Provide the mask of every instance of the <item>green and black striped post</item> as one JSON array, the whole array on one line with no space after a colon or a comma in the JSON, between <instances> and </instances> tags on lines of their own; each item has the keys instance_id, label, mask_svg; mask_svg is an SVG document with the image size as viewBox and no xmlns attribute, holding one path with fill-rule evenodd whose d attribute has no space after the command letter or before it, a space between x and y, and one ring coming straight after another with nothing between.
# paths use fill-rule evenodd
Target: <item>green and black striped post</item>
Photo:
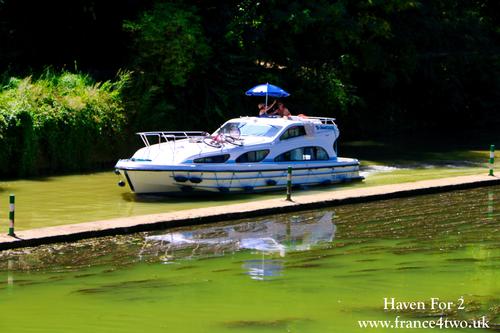
<instances>
[{"instance_id":1,"label":"green and black striped post","mask_svg":"<svg viewBox=\"0 0 500 333\"><path fill-rule=\"evenodd\" d=\"M287 195L286 200L288 201L292 201L291 197L292 179L292 167L290 166L288 166L287 177Z\"/></svg>"},{"instance_id":2,"label":"green and black striped post","mask_svg":"<svg viewBox=\"0 0 500 333\"><path fill-rule=\"evenodd\" d=\"M491 145L490 148L490 157L489 161L490 167L489 172L489 176L494 176L493 168L494 166L495 147L495 145Z\"/></svg>"},{"instance_id":3,"label":"green and black striped post","mask_svg":"<svg viewBox=\"0 0 500 333\"><path fill-rule=\"evenodd\" d=\"M11 236L15 236L14 229L14 223L15 217L14 219L15 213L15 196L14 194L10 194L9 203L10 203L9 207L10 205L9 217L10 223L8 235Z\"/></svg>"}]
</instances>

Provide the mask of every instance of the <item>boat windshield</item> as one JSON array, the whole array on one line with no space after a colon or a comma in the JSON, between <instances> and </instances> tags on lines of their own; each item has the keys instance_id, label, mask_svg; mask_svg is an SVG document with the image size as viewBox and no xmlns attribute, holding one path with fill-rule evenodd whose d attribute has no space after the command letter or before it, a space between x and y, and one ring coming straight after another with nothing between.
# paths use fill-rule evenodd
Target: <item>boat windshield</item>
<instances>
[{"instance_id":1,"label":"boat windshield","mask_svg":"<svg viewBox=\"0 0 500 333\"><path fill-rule=\"evenodd\" d=\"M234 137L237 135L232 134L236 132L242 136L249 136L270 137L274 137L278 133L282 126L277 126L265 124L259 124L244 122L231 122L226 124L220 129L219 133L228 134Z\"/></svg>"}]
</instances>

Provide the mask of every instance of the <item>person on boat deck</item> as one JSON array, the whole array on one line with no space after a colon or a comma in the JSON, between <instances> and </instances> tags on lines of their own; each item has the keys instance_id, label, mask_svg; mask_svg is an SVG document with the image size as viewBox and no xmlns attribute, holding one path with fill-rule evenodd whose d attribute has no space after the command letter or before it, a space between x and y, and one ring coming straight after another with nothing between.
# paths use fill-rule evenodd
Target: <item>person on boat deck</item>
<instances>
[{"instance_id":1,"label":"person on boat deck","mask_svg":"<svg viewBox=\"0 0 500 333\"><path fill-rule=\"evenodd\" d=\"M274 100L274 102L270 105L266 107L267 106L263 103L258 104L259 112L259 116L265 116L269 113L266 113L273 108L276 103L276 100Z\"/></svg>"},{"instance_id":2,"label":"person on boat deck","mask_svg":"<svg viewBox=\"0 0 500 333\"><path fill-rule=\"evenodd\" d=\"M291 115L291 114L287 108L285 107L283 103L280 102L279 101L277 110L271 113L271 115L277 115L281 117L290 117Z\"/></svg>"}]
</instances>

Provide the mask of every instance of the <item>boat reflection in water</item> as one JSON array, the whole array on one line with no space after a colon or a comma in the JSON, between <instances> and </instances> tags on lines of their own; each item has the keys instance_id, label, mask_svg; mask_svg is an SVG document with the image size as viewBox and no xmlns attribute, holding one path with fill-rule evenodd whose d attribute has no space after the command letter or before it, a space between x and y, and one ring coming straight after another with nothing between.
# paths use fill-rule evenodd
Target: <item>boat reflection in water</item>
<instances>
[{"instance_id":1,"label":"boat reflection in water","mask_svg":"<svg viewBox=\"0 0 500 333\"><path fill-rule=\"evenodd\" d=\"M276 256L285 257L287 252L300 251L305 251L314 246L331 242L335 235L336 227L333 221L334 212L328 212L321 215L305 217L295 216L286 220L265 220L254 222L243 222L235 224L193 229L186 231L171 232L166 234L150 236L146 237L147 244L141 252L141 256L154 255L160 255L164 253L162 257L165 263L170 263L177 259L185 259L209 256L220 256L242 250L254 250L255 254L259 254L260 258L245 261L243 267L252 278L262 280L271 277L280 276L284 267L284 261ZM265 255L273 257L268 259Z\"/></svg>"}]
</instances>

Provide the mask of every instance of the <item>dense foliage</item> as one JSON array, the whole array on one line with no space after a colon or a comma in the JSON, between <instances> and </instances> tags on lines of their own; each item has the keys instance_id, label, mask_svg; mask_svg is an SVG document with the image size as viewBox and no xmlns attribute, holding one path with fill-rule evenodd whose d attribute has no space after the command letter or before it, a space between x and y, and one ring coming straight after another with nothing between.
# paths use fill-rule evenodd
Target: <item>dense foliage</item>
<instances>
[{"instance_id":1,"label":"dense foliage","mask_svg":"<svg viewBox=\"0 0 500 333\"><path fill-rule=\"evenodd\" d=\"M116 157L116 150L123 138L125 116L121 93L129 77L123 74L117 82L94 83L88 76L66 72L58 73L48 71L38 79L28 77L23 79L11 78L0 94L0 173L4 175L18 176L33 175L42 172L80 171L111 163Z\"/></svg>"},{"instance_id":2,"label":"dense foliage","mask_svg":"<svg viewBox=\"0 0 500 333\"><path fill-rule=\"evenodd\" d=\"M292 112L337 117L346 138L359 138L428 133L443 135L466 133L474 129L494 129L500 125L497 111L500 107L500 4L492 0L320 0L316 1L284 0L255 1L243 0L220 1L132 0L45 2L30 0L0 0L0 70L6 78L40 72L47 66L69 69L75 66L99 80L110 80L120 69L132 71L131 82L123 95L129 128L133 130L182 129L212 130L228 117L256 113L257 99L243 96L244 91L257 83L272 82L292 93L285 103Z\"/></svg>"}]
</instances>

